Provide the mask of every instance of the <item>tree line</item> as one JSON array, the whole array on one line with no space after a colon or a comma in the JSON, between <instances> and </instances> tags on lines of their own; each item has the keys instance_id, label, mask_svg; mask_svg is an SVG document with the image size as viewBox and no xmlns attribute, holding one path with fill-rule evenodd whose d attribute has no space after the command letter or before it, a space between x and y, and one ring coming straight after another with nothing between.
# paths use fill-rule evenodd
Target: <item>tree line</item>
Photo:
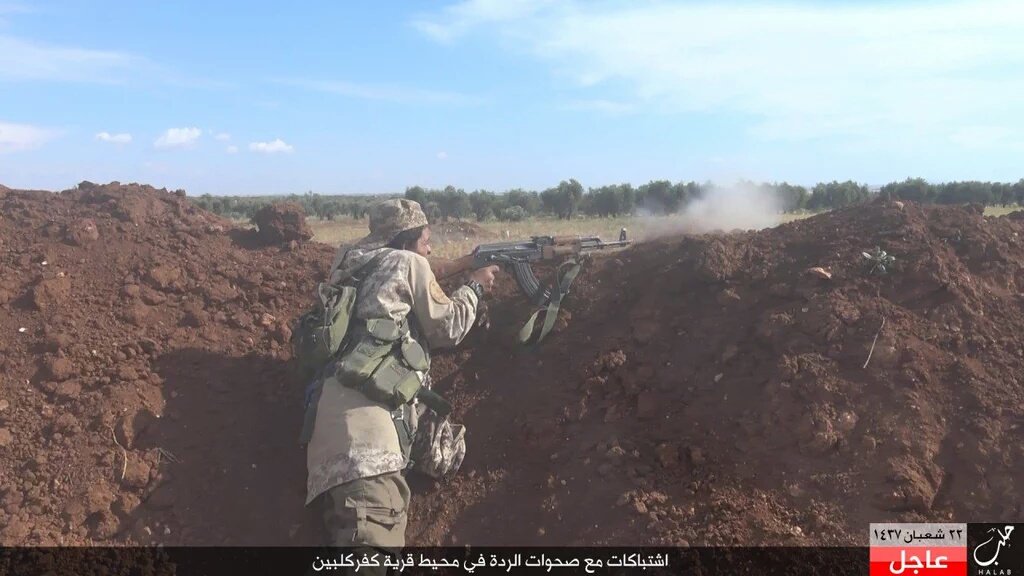
<instances>
[{"instance_id":1,"label":"tree line","mask_svg":"<svg viewBox=\"0 0 1024 576\"><path fill-rule=\"evenodd\" d=\"M630 184L618 184L586 189L574 178L542 191L515 189L500 193L486 190L467 191L450 186L437 190L414 185L406 189L403 197L420 203L431 222L458 219L517 221L540 216L570 219L581 216L608 217L635 215L669 215L682 211L694 201L722 192L721 187L712 183L654 181L635 187ZM1011 183L971 181L940 183L931 183L919 178L910 178L872 190L866 185L852 181L819 183L810 188L786 183L764 183L742 182L735 185L752 188L758 193L773 197L780 212L823 211L862 203L877 197L941 204L978 203L989 205L1024 205L1024 179ZM392 198L396 195L324 195L308 192L304 195L239 197L202 195L193 200L200 207L225 217L250 218L267 203L285 200L299 203L308 215L327 220L342 216L360 219L365 218L370 205L383 198Z\"/></svg>"},{"instance_id":2,"label":"tree line","mask_svg":"<svg viewBox=\"0 0 1024 576\"><path fill-rule=\"evenodd\" d=\"M324 195L308 192L302 195L294 194L286 196L215 196L207 194L192 198L192 202L204 209L227 218L250 219L263 207L271 203L288 201L301 205L307 215L326 220L333 220L338 217L365 218L371 205L382 199L394 197L394 195Z\"/></svg>"}]
</instances>

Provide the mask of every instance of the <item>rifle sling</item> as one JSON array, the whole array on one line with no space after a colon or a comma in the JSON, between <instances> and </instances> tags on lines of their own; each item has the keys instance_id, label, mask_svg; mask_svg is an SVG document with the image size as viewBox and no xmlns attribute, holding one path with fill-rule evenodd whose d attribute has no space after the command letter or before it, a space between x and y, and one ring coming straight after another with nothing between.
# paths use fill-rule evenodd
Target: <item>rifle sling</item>
<instances>
[{"instance_id":1,"label":"rifle sling","mask_svg":"<svg viewBox=\"0 0 1024 576\"><path fill-rule=\"evenodd\" d=\"M555 282L546 309L540 309L534 312L520 331L518 338L519 342L524 345L529 341L534 329L535 323L541 311L545 311L545 315L543 325L534 345L539 344L548 334L552 329L557 318L562 298L567 294L572 283L577 276L581 268L580 262L574 259L561 264L555 274ZM559 275L564 267L566 271Z\"/></svg>"}]
</instances>

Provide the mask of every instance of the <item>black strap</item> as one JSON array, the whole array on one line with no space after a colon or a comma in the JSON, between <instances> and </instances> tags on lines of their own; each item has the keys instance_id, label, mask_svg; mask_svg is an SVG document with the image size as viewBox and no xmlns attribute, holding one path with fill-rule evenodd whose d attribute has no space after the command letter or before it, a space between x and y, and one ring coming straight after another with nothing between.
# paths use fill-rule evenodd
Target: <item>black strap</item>
<instances>
[{"instance_id":1,"label":"black strap","mask_svg":"<svg viewBox=\"0 0 1024 576\"><path fill-rule=\"evenodd\" d=\"M426 406L434 411L438 416L442 420L451 413L452 407L450 403L441 396L424 386L420 388L417 393L416 398L423 402Z\"/></svg>"}]
</instances>

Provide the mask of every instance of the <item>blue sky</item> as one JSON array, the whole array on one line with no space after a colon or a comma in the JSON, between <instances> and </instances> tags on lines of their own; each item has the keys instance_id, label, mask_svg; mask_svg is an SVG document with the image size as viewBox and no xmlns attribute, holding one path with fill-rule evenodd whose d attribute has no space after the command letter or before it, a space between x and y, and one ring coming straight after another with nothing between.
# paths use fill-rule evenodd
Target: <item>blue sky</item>
<instances>
[{"instance_id":1,"label":"blue sky","mask_svg":"<svg viewBox=\"0 0 1024 576\"><path fill-rule=\"evenodd\" d=\"M200 194L333 193L399 192L412 185L475 189L544 188L573 177L587 186L658 179L731 181L738 178L811 184L821 180L850 179L876 184L918 175L935 181L972 179L1014 181L1023 177L1024 127L1024 3L993 0L962 2L722 2L491 0L444 2L113 2L0 0L0 184L60 190L82 181L139 181Z\"/></svg>"}]
</instances>

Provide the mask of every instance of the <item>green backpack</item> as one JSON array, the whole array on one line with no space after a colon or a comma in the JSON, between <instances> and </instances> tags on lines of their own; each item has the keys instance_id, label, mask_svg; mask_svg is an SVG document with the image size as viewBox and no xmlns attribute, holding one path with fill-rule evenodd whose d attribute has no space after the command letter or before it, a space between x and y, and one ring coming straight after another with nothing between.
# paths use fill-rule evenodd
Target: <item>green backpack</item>
<instances>
[{"instance_id":1,"label":"green backpack","mask_svg":"<svg viewBox=\"0 0 1024 576\"><path fill-rule=\"evenodd\" d=\"M372 271L380 261L391 250L385 250L358 268L348 277L336 283L323 282L318 285L316 301L311 309L297 319L291 340L293 355L297 362L300 374L303 380L308 380L323 368L341 347L348 333L350 322L353 316L358 287L363 278L356 276L363 270Z\"/></svg>"}]
</instances>

